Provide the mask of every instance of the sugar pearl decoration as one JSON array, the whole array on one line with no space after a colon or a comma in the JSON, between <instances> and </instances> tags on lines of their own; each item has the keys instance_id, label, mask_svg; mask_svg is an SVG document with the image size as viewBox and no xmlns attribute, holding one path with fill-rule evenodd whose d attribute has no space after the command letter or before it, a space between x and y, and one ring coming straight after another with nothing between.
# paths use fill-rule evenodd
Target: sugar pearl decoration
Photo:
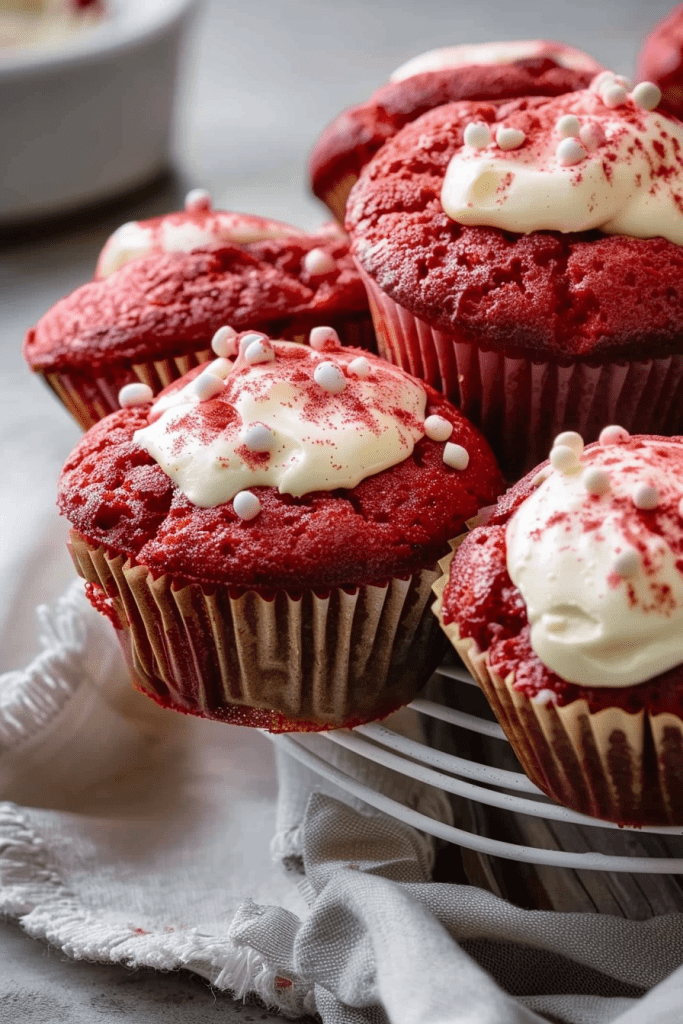
<instances>
[{"instance_id":1,"label":"sugar pearl decoration","mask_svg":"<svg viewBox=\"0 0 683 1024\"><path fill-rule=\"evenodd\" d=\"M188 192L185 198L185 210L191 213L211 210L212 206L212 199L210 194L206 189L197 188Z\"/></svg>"},{"instance_id":2,"label":"sugar pearl decoration","mask_svg":"<svg viewBox=\"0 0 683 1024\"><path fill-rule=\"evenodd\" d=\"M272 429L265 424L259 423L252 423L243 431L242 438L244 443L251 451L259 453L270 451L273 447L275 438Z\"/></svg>"},{"instance_id":3,"label":"sugar pearl decoration","mask_svg":"<svg viewBox=\"0 0 683 1024\"><path fill-rule=\"evenodd\" d=\"M627 97L627 92L624 86L615 81L611 84L606 84L604 88L600 90L600 96L604 104L610 108L616 108L625 104Z\"/></svg>"},{"instance_id":4,"label":"sugar pearl decoration","mask_svg":"<svg viewBox=\"0 0 683 1024\"><path fill-rule=\"evenodd\" d=\"M215 333L211 342L211 347L214 353L220 357L227 357L237 355L237 333L231 326L221 326Z\"/></svg>"},{"instance_id":5,"label":"sugar pearl decoration","mask_svg":"<svg viewBox=\"0 0 683 1024\"><path fill-rule=\"evenodd\" d=\"M637 550L632 547L627 547L616 556L612 567L614 572L619 576L625 578L631 577L637 573L640 567L640 556Z\"/></svg>"},{"instance_id":6,"label":"sugar pearl decoration","mask_svg":"<svg viewBox=\"0 0 683 1024\"><path fill-rule=\"evenodd\" d=\"M634 103L642 109L649 111L655 109L659 104L662 98L662 93L660 88L653 82L645 81L640 83L633 89L632 96Z\"/></svg>"},{"instance_id":7,"label":"sugar pearl decoration","mask_svg":"<svg viewBox=\"0 0 683 1024\"><path fill-rule=\"evenodd\" d=\"M577 164L584 160L587 154L583 146L574 138L564 138L558 144L556 150L556 157L557 161L560 166L572 166Z\"/></svg>"},{"instance_id":8,"label":"sugar pearl decoration","mask_svg":"<svg viewBox=\"0 0 683 1024\"><path fill-rule=\"evenodd\" d=\"M310 347L317 351L323 351L340 347L340 342L338 334L332 327L326 326L320 326L312 329L309 335L309 341Z\"/></svg>"},{"instance_id":9,"label":"sugar pearl decoration","mask_svg":"<svg viewBox=\"0 0 683 1024\"><path fill-rule=\"evenodd\" d=\"M635 506L641 510L651 510L657 507L659 503L659 494L657 490L654 486L644 483L639 483L634 489L632 493L632 499Z\"/></svg>"},{"instance_id":10,"label":"sugar pearl decoration","mask_svg":"<svg viewBox=\"0 0 683 1024\"><path fill-rule=\"evenodd\" d=\"M567 114L559 118L555 126L556 132L561 138L572 137L578 137L581 126L579 119L574 115Z\"/></svg>"},{"instance_id":11,"label":"sugar pearl decoration","mask_svg":"<svg viewBox=\"0 0 683 1024\"><path fill-rule=\"evenodd\" d=\"M233 500L233 508L238 517L244 521L248 521L256 517L261 512L261 504L259 498L249 490L237 492Z\"/></svg>"},{"instance_id":12,"label":"sugar pearl decoration","mask_svg":"<svg viewBox=\"0 0 683 1024\"><path fill-rule=\"evenodd\" d=\"M202 372L193 380L193 389L200 402L209 400L219 393L224 388L224 383L222 379L210 373Z\"/></svg>"},{"instance_id":13,"label":"sugar pearl decoration","mask_svg":"<svg viewBox=\"0 0 683 1024\"><path fill-rule=\"evenodd\" d=\"M582 436L578 432L572 431L565 431L556 436L553 443L553 447L560 446L565 446L571 448L580 457L584 449L584 441Z\"/></svg>"},{"instance_id":14,"label":"sugar pearl decoration","mask_svg":"<svg viewBox=\"0 0 683 1024\"><path fill-rule=\"evenodd\" d=\"M366 358L361 356L353 360L347 367L347 371L349 375L356 377L360 379L364 379L368 377L370 372L370 363Z\"/></svg>"},{"instance_id":15,"label":"sugar pearl decoration","mask_svg":"<svg viewBox=\"0 0 683 1024\"><path fill-rule=\"evenodd\" d=\"M574 449L566 445L555 445L551 451L550 456L550 462L554 469L562 473L567 472L577 467L579 460L579 456Z\"/></svg>"},{"instance_id":16,"label":"sugar pearl decoration","mask_svg":"<svg viewBox=\"0 0 683 1024\"><path fill-rule=\"evenodd\" d=\"M582 482L587 492L592 495L601 496L607 493L610 489L610 478L608 472L601 468L597 467L591 467L585 471L582 477Z\"/></svg>"},{"instance_id":17,"label":"sugar pearl decoration","mask_svg":"<svg viewBox=\"0 0 683 1024\"><path fill-rule=\"evenodd\" d=\"M448 466L456 470L465 470L469 463L469 454L465 448L458 444L451 442L447 442L444 447L443 462Z\"/></svg>"},{"instance_id":18,"label":"sugar pearl decoration","mask_svg":"<svg viewBox=\"0 0 683 1024\"><path fill-rule=\"evenodd\" d=\"M134 382L126 385L121 388L118 395L118 401L121 408L128 408L149 403L153 400L154 395L150 386L141 382Z\"/></svg>"},{"instance_id":19,"label":"sugar pearl decoration","mask_svg":"<svg viewBox=\"0 0 683 1024\"><path fill-rule=\"evenodd\" d=\"M608 446L626 443L630 438L629 432L624 428L617 425L609 425L602 430L599 436L599 443L603 446Z\"/></svg>"},{"instance_id":20,"label":"sugar pearl decoration","mask_svg":"<svg viewBox=\"0 0 683 1024\"><path fill-rule=\"evenodd\" d=\"M499 127L496 133L496 142L499 148L506 151L520 148L526 140L526 135L523 130L506 127Z\"/></svg>"},{"instance_id":21,"label":"sugar pearl decoration","mask_svg":"<svg viewBox=\"0 0 683 1024\"><path fill-rule=\"evenodd\" d=\"M464 131L464 140L465 144L475 149L481 149L485 148L491 143L492 139L491 132L487 124L471 122L466 127Z\"/></svg>"},{"instance_id":22,"label":"sugar pearl decoration","mask_svg":"<svg viewBox=\"0 0 683 1024\"><path fill-rule=\"evenodd\" d=\"M244 354L249 346L256 341L268 341L267 337L265 334L258 332L247 332L239 340L238 348L239 354Z\"/></svg>"},{"instance_id":23,"label":"sugar pearl decoration","mask_svg":"<svg viewBox=\"0 0 683 1024\"><path fill-rule=\"evenodd\" d=\"M546 466L538 472L535 476L532 481L532 486L537 487L547 480L550 475L551 471L551 467Z\"/></svg>"},{"instance_id":24,"label":"sugar pearl decoration","mask_svg":"<svg viewBox=\"0 0 683 1024\"><path fill-rule=\"evenodd\" d=\"M265 363L273 361L275 357L274 349L268 340L264 338L260 338L251 342L244 350L244 359L250 365Z\"/></svg>"},{"instance_id":25,"label":"sugar pearl decoration","mask_svg":"<svg viewBox=\"0 0 683 1024\"><path fill-rule=\"evenodd\" d=\"M590 152L595 150L606 141L606 136L604 130L600 124L596 123L588 123L581 126L579 133L579 139L586 149Z\"/></svg>"},{"instance_id":26,"label":"sugar pearl decoration","mask_svg":"<svg viewBox=\"0 0 683 1024\"><path fill-rule=\"evenodd\" d=\"M314 372L314 378L317 384L324 390L333 394L337 394L343 392L347 384L346 379L340 367L334 363L325 361L318 364Z\"/></svg>"},{"instance_id":27,"label":"sugar pearl decoration","mask_svg":"<svg viewBox=\"0 0 683 1024\"><path fill-rule=\"evenodd\" d=\"M308 274L313 277L326 275L334 272L337 268L334 258L321 248L315 248L307 252L303 261L303 267Z\"/></svg>"},{"instance_id":28,"label":"sugar pearl decoration","mask_svg":"<svg viewBox=\"0 0 683 1024\"><path fill-rule=\"evenodd\" d=\"M430 415L425 419L424 426L426 436L432 440L438 442L444 442L449 439L453 431L453 425L446 419L438 415Z\"/></svg>"}]
</instances>

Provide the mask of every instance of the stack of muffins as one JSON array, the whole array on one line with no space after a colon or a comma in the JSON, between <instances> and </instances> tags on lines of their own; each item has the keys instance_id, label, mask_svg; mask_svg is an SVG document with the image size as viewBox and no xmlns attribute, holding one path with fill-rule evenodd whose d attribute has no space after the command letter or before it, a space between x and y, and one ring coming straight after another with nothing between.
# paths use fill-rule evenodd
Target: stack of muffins
<instances>
[{"instance_id":1,"label":"stack of muffins","mask_svg":"<svg viewBox=\"0 0 683 1024\"><path fill-rule=\"evenodd\" d=\"M113 622L136 686L166 708L273 731L339 729L382 717L411 700L432 673L449 638L484 691L530 778L552 798L592 815L630 824L683 823L683 437L683 382L683 125L660 107L661 92L653 81L632 86L580 52L556 43L534 41L436 50L406 64L368 102L341 115L325 130L311 158L311 185L339 221L313 234L264 218L215 210L201 189L189 194L184 212L122 226L105 245L93 280L59 302L26 336L25 356L87 432L63 467L58 505L72 525L70 548L92 603Z\"/></svg>"}]
</instances>

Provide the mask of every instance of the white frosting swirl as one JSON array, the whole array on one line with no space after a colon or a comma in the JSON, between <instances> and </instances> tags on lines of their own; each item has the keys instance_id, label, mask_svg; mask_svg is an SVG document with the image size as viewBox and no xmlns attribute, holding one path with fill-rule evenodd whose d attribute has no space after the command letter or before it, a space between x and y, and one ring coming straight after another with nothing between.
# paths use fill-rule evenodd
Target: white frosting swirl
<instances>
[{"instance_id":1,"label":"white frosting swirl","mask_svg":"<svg viewBox=\"0 0 683 1024\"><path fill-rule=\"evenodd\" d=\"M565 472L554 470L509 520L506 532L508 573L524 599L531 628L531 646L544 664L567 681L594 687L622 687L643 682L683 662L683 552L681 545L683 526L679 504L683 491L683 443L667 439L642 439L621 444L593 445ZM642 484L657 489L657 505L637 506ZM598 485L607 474L607 489Z\"/></svg>"},{"instance_id":2,"label":"white frosting swirl","mask_svg":"<svg viewBox=\"0 0 683 1024\"><path fill-rule=\"evenodd\" d=\"M606 105L610 86L603 81L601 92L585 90L561 96L530 112L511 115L504 127L524 128L527 137L521 147L510 152L492 143L482 150L463 145L451 159L443 183L441 203L448 216L462 224L491 226L518 233L546 230L569 232L597 229L606 233L645 238L660 236L683 246L683 126L658 112L644 110L629 98L616 108ZM562 137L562 119L573 114L580 126L579 139Z\"/></svg>"},{"instance_id":3,"label":"white frosting swirl","mask_svg":"<svg viewBox=\"0 0 683 1024\"><path fill-rule=\"evenodd\" d=\"M517 61L538 58L549 58L565 68L597 74L601 69L600 65L587 54L574 48L549 40L521 40L442 47L425 52L409 60L392 73L390 81L397 82L424 72L445 70L474 65L510 64Z\"/></svg>"},{"instance_id":4,"label":"white frosting swirl","mask_svg":"<svg viewBox=\"0 0 683 1024\"><path fill-rule=\"evenodd\" d=\"M120 226L106 242L99 257L95 275L97 279L108 277L130 261L153 252L187 252L210 245L221 244L242 244L276 238L304 235L301 229L276 221L256 216L214 210L199 210L178 212L147 221L131 221Z\"/></svg>"},{"instance_id":5,"label":"white frosting swirl","mask_svg":"<svg viewBox=\"0 0 683 1024\"><path fill-rule=\"evenodd\" d=\"M370 356L367 360L370 368L366 378L348 374L348 367L357 357L357 352L336 349L319 352L296 343L274 341L275 360L248 365L243 354L233 366L218 394L202 402L194 381L162 398L152 410L150 425L137 431L134 437L195 506L211 507L228 502L239 492L258 486L268 486L297 497L315 491L354 487L362 480L406 459L424 433L425 389L399 369ZM316 382L315 371L322 364L334 364L345 379L344 389L334 393Z\"/></svg>"}]
</instances>

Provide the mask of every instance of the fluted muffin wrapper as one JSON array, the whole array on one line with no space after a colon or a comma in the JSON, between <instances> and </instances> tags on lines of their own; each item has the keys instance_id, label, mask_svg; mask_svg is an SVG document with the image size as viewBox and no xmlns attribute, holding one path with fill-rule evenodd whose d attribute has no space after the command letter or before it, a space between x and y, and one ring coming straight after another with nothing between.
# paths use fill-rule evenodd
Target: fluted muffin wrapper
<instances>
[{"instance_id":1,"label":"fluted muffin wrapper","mask_svg":"<svg viewBox=\"0 0 683 1024\"><path fill-rule=\"evenodd\" d=\"M353 172L347 172L330 184L325 192L320 198L330 210L338 222L343 226L344 224L346 207L349 195L354 185L358 179L358 175Z\"/></svg>"},{"instance_id":2,"label":"fluted muffin wrapper","mask_svg":"<svg viewBox=\"0 0 683 1024\"><path fill-rule=\"evenodd\" d=\"M487 349L455 333L434 329L387 296L358 264L368 294L380 355L441 391L484 433L508 478L516 479L547 458L554 436L565 430L577 430L587 443L596 440L603 426L617 422L632 433L676 434L683 432L683 354L654 359L607 362L592 365L582 360L563 365L553 360L525 358Z\"/></svg>"},{"instance_id":3,"label":"fluted muffin wrapper","mask_svg":"<svg viewBox=\"0 0 683 1024\"><path fill-rule=\"evenodd\" d=\"M443 575L435 582L433 610L452 645L484 693L528 778L552 799L576 811L624 825L683 825L683 719L670 712L651 715L643 709L634 714L616 706L593 712L583 698L564 706L533 701L514 688L514 672L504 678L490 665L487 651L482 651L472 638L462 637L457 623L443 623L443 599L453 554L465 536L452 541L453 552L439 562Z\"/></svg>"},{"instance_id":4,"label":"fluted muffin wrapper","mask_svg":"<svg viewBox=\"0 0 683 1024\"><path fill-rule=\"evenodd\" d=\"M432 585L438 574L433 567L404 578L395 577L382 586L360 586L354 589L332 588L322 596L308 589L296 597L280 590L269 600L252 591L194 583L179 585L167 575L156 578L146 566L132 565L124 556L111 554L72 531L71 550L78 573L105 592L135 686L162 705L199 716L281 732L323 730L351 726L385 716L411 700L428 679L443 654L446 643L429 609Z\"/></svg>"}]
</instances>

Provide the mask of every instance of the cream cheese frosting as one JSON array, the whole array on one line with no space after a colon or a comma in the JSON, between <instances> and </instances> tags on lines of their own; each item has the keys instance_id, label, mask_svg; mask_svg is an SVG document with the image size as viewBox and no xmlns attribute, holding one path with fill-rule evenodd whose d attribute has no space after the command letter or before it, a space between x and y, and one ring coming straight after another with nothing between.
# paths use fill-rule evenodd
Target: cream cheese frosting
<instances>
[{"instance_id":1,"label":"cream cheese frosting","mask_svg":"<svg viewBox=\"0 0 683 1024\"><path fill-rule=\"evenodd\" d=\"M474 65L510 64L518 61L544 57L552 59L559 65L568 69L598 73L601 69L600 65L584 52L553 41L543 40L520 40L442 47L425 52L409 60L392 73L390 81L397 82L424 72L445 70Z\"/></svg>"},{"instance_id":2,"label":"cream cheese frosting","mask_svg":"<svg viewBox=\"0 0 683 1024\"><path fill-rule=\"evenodd\" d=\"M633 440L621 428L606 428L600 442L585 449L578 434L560 435L551 454L552 470L510 518L506 531L508 573L522 596L529 616L531 645L542 662L566 681L593 687L621 687L641 683L683 662L683 439L641 437Z\"/></svg>"},{"instance_id":3,"label":"cream cheese frosting","mask_svg":"<svg viewBox=\"0 0 683 1024\"><path fill-rule=\"evenodd\" d=\"M658 89L639 86L628 97L624 80L605 72L596 78L590 88L555 98L531 112L515 112L497 128L494 138L486 125L467 126L464 145L451 157L441 191L441 203L448 216L465 225L486 225L518 233L546 230L569 232L593 230L642 238L660 236L683 246L683 125L648 107L656 105Z\"/></svg>"},{"instance_id":4,"label":"cream cheese frosting","mask_svg":"<svg viewBox=\"0 0 683 1024\"><path fill-rule=\"evenodd\" d=\"M234 364L222 357L182 388L164 395L152 408L149 425L135 432L134 441L145 449L194 505L207 508L228 502L255 486L267 486L297 497L316 491L355 487L360 481L408 458L425 431L426 394L423 388L399 369L372 357L360 359L357 352L331 344L320 351L300 344L270 340L256 332L240 336L240 352ZM240 506L250 504L249 498L239 497Z\"/></svg>"}]
</instances>

